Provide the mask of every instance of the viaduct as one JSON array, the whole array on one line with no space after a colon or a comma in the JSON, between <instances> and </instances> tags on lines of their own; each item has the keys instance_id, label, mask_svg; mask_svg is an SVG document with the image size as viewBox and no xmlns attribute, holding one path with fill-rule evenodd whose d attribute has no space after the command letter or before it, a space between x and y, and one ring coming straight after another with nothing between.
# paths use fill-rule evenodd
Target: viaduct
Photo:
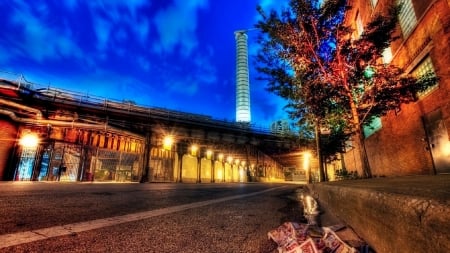
<instances>
[{"instance_id":1,"label":"viaduct","mask_svg":"<svg viewBox=\"0 0 450 253\"><path fill-rule=\"evenodd\" d=\"M0 79L0 180L61 181L150 182L237 182L260 181L284 181L287 174L302 177L309 156L304 155L305 148L301 147L296 136L276 134L264 129L256 129L245 123L221 121L205 115L186 113L166 109L143 107L130 102L119 102L106 99L53 88L35 88L34 84L21 80Z\"/></svg>"}]
</instances>

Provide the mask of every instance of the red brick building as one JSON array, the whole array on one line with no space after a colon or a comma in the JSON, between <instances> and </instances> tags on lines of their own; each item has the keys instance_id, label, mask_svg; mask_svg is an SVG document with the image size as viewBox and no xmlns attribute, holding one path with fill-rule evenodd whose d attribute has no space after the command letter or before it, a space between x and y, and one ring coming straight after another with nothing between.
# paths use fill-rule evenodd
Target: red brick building
<instances>
[{"instance_id":1,"label":"red brick building","mask_svg":"<svg viewBox=\"0 0 450 253\"><path fill-rule=\"evenodd\" d=\"M440 79L438 83L423 94L419 94L416 102L402 105L400 110L390 112L385 116L376 121L373 129L365 131L365 143L373 176L395 176L419 174L431 174L450 173L450 75L449 71L450 55L450 9L448 0L398 0L404 6L399 16L399 23L395 33L401 38L391 44L386 51L382 60L386 63L394 64L403 68L406 74L412 74L418 76L432 70ZM364 27L376 13L385 11L392 0L350 0L348 4L353 7L346 15L346 22L356 30L354 36L359 36L363 31ZM357 148L352 148L344 156L345 168L349 171L357 171L361 175L359 158Z\"/></svg>"}]
</instances>

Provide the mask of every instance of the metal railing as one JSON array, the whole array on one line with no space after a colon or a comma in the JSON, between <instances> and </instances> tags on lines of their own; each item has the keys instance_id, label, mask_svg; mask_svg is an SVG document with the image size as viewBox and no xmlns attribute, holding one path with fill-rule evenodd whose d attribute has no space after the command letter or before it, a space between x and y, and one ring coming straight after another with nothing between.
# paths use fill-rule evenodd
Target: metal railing
<instances>
[{"instance_id":1,"label":"metal railing","mask_svg":"<svg viewBox=\"0 0 450 253\"><path fill-rule=\"evenodd\" d=\"M31 93L34 97L38 99L64 103L76 104L82 106L98 108L104 110L120 111L142 116L154 117L158 117L166 119L176 119L188 122L193 122L203 124L213 124L220 127L238 129L268 135L279 136L281 133L272 132L268 127L264 127L253 124L216 119L207 115L192 113L178 111L160 107L138 105L134 102L125 100L121 101L98 96L87 93L83 93L64 89L51 87L50 85L45 86L40 84L27 81L23 75L0 71L0 81L8 83L7 87L18 90L22 93ZM5 89L5 84L1 86Z\"/></svg>"}]
</instances>

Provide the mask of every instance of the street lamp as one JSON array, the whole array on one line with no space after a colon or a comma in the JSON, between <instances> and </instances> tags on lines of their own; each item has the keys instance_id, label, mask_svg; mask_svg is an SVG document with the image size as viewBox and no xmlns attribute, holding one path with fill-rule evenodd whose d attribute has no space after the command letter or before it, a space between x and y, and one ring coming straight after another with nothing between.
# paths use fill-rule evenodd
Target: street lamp
<instances>
[{"instance_id":1,"label":"street lamp","mask_svg":"<svg viewBox=\"0 0 450 253\"><path fill-rule=\"evenodd\" d=\"M206 153L206 157L207 159L211 159L212 157L213 152L211 150L207 150Z\"/></svg>"},{"instance_id":2,"label":"street lamp","mask_svg":"<svg viewBox=\"0 0 450 253\"><path fill-rule=\"evenodd\" d=\"M193 156L197 156L198 146L194 144L194 145L191 146L191 155Z\"/></svg>"},{"instance_id":3,"label":"street lamp","mask_svg":"<svg viewBox=\"0 0 450 253\"><path fill-rule=\"evenodd\" d=\"M165 150L169 150L170 151L174 142L174 141L173 137L169 135L170 136L165 136L163 142L163 147Z\"/></svg>"},{"instance_id":4,"label":"street lamp","mask_svg":"<svg viewBox=\"0 0 450 253\"><path fill-rule=\"evenodd\" d=\"M32 133L28 133L24 135L23 135L19 141L19 144L25 148L35 148L38 146L39 140L39 139L37 135Z\"/></svg>"}]
</instances>

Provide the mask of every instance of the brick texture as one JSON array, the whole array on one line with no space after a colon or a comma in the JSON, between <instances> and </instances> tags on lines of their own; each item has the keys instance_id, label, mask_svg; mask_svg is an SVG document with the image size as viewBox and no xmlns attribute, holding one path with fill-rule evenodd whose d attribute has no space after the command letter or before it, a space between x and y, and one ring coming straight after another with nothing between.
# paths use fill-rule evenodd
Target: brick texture
<instances>
[{"instance_id":1,"label":"brick texture","mask_svg":"<svg viewBox=\"0 0 450 253\"><path fill-rule=\"evenodd\" d=\"M450 10L447 1L443 0L430 1L412 0L418 22L412 33L406 38L402 37L398 28L396 33L402 38L391 44L393 58L392 64L402 67L408 73L414 69L424 57L430 56L437 76L440 78L438 88L428 95L413 103L402 105L401 111L397 113L392 111L382 118L382 129L366 139L366 147L373 176L393 176L419 174L430 174L434 173L432 156L428 149L427 137L422 119L426 114L438 110L442 111L442 120L450 137L450 87L449 74L450 51L447 47L450 43ZM345 22L353 23L358 12L364 23L368 22L373 13L384 10L391 0L379 0L376 6L372 6L369 0L355 0L350 3L353 7ZM360 164L357 147L351 151L345 154L345 163L348 171L360 171Z\"/></svg>"},{"instance_id":2,"label":"brick texture","mask_svg":"<svg viewBox=\"0 0 450 253\"><path fill-rule=\"evenodd\" d=\"M7 121L0 118L0 139L1 143L0 148L0 181L5 180L6 173L10 172L8 167L8 163L10 160L13 148L14 148L15 141L17 133L17 127L12 123Z\"/></svg>"}]
</instances>

